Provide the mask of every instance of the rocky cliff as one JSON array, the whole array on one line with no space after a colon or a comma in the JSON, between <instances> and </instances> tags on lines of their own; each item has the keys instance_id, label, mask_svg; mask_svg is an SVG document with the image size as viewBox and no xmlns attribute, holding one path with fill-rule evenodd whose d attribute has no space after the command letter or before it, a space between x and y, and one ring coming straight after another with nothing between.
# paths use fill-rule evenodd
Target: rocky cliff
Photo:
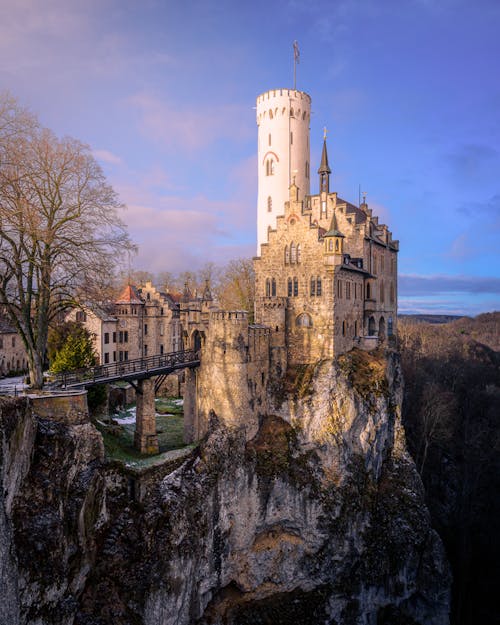
<instances>
[{"instance_id":1,"label":"rocky cliff","mask_svg":"<svg viewBox=\"0 0 500 625\"><path fill-rule=\"evenodd\" d=\"M324 362L298 370L272 389L275 411L263 419L256 437L247 442L243 429L225 427L213 413L208 435L187 459L174 461L139 475L105 462L100 436L90 424L66 425L37 417L22 400L2 403L2 493L0 500L0 590L6 599L0 607L0 624L63 625L312 624L444 624L448 622L450 575L441 543L430 524L419 477L406 451L400 419L402 385L398 357L352 352L334 363Z\"/></svg>"}]
</instances>

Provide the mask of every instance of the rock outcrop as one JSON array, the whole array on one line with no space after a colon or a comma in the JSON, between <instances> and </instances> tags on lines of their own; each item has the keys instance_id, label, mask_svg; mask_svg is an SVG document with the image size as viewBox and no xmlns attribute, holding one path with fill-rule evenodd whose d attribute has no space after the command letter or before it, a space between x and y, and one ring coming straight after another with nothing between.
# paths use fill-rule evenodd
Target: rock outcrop
<instances>
[{"instance_id":1,"label":"rock outcrop","mask_svg":"<svg viewBox=\"0 0 500 625\"><path fill-rule=\"evenodd\" d=\"M213 413L208 435L187 459L138 475L129 473L117 464L105 464L100 436L90 424L67 426L31 415L28 406L15 402L2 404L2 445L3 496L0 500L0 586L8 600L0 610L0 624L61 625L192 625L391 624L443 625L448 622L450 575L441 542L431 527L419 477L406 450L400 419L402 384L397 356L370 355L354 351L334 363L327 361L298 370L273 391L275 413L264 418L255 437L247 442L243 429L225 427Z\"/></svg>"}]
</instances>

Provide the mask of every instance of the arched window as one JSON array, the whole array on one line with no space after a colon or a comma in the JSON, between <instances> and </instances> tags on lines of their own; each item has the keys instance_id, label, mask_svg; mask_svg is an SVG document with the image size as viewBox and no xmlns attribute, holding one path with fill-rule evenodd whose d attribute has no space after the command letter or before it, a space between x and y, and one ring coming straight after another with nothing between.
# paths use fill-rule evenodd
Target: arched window
<instances>
[{"instance_id":1,"label":"arched window","mask_svg":"<svg viewBox=\"0 0 500 625\"><path fill-rule=\"evenodd\" d=\"M290 258L288 245L286 245L285 248L284 256L284 260L285 264L288 264L290 262Z\"/></svg>"},{"instance_id":2,"label":"arched window","mask_svg":"<svg viewBox=\"0 0 500 625\"><path fill-rule=\"evenodd\" d=\"M315 277L311 277L310 282L310 294L311 296L315 296L316 294L316 281Z\"/></svg>"},{"instance_id":3,"label":"arched window","mask_svg":"<svg viewBox=\"0 0 500 625\"><path fill-rule=\"evenodd\" d=\"M266 176L269 176L274 175L274 161L272 158L266 160Z\"/></svg>"},{"instance_id":4,"label":"arched window","mask_svg":"<svg viewBox=\"0 0 500 625\"><path fill-rule=\"evenodd\" d=\"M288 297L292 297L293 293L293 285L292 278L288 278L288 282L287 284L288 288L287 291Z\"/></svg>"},{"instance_id":5,"label":"arched window","mask_svg":"<svg viewBox=\"0 0 500 625\"><path fill-rule=\"evenodd\" d=\"M370 283L367 283L366 286L366 299L371 299L371 287Z\"/></svg>"},{"instance_id":6,"label":"arched window","mask_svg":"<svg viewBox=\"0 0 500 625\"><path fill-rule=\"evenodd\" d=\"M271 294L271 285L269 277L267 280L266 278L266 295L268 298Z\"/></svg>"},{"instance_id":7,"label":"arched window","mask_svg":"<svg viewBox=\"0 0 500 625\"><path fill-rule=\"evenodd\" d=\"M272 210L272 197L270 196L268 196L267 201L267 208L268 212L271 212Z\"/></svg>"},{"instance_id":8,"label":"arched window","mask_svg":"<svg viewBox=\"0 0 500 625\"><path fill-rule=\"evenodd\" d=\"M297 243L296 254L297 263L300 263L301 261L301 247L300 242L298 245Z\"/></svg>"},{"instance_id":9,"label":"arched window","mask_svg":"<svg viewBox=\"0 0 500 625\"><path fill-rule=\"evenodd\" d=\"M294 264L295 263L297 262L296 247L294 243L292 242L290 246L290 263Z\"/></svg>"},{"instance_id":10,"label":"arched window","mask_svg":"<svg viewBox=\"0 0 500 625\"><path fill-rule=\"evenodd\" d=\"M322 284L321 277L317 277L316 282L316 294L318 297L322 295Z\"/></svg>"},{"instance_id":11,"label":"arched window","mask_svg":"<svg viewBox=\"0 0 500 625\"><path fill-rule=\"evenodd\" d=\"M328 241L328 251L333 251L333 239L330 238Z\"/></svg>"},{"instance_id":12,"label":"arched window","mask_svg":"<svg viewBox=\"0 0 500 625\"><path fill-rule=\"evenodd\" d=\"M358 324L357 320L355 320L354 325L354 336L358 336Z\"/></svg>"},{"instance_id":13,"label":"arched window","mask_svg":"<svg viewBox=\"0 0 500 625\"><path fill-rule=\"evenodd\" d=\"M388 336L392 336L393 334L393 320L392 316L388 318Z\"/></svg>"},{"instance_id":14,"label":"arched window","mask_svg":"<svg viewBox=\"0 0 500 625\"><path fill-rule=\"evenodd\" d=\"M344 320L342 323L342 335L345 336L346 334L346 323Z\"/></svg>"},{"instance_id":15,"label":"arched window","mask_svg":"<svg viewBox=\"0 0 500 625\"><path fill-rule=\"evenodd\" d=\"M271 294L273 297L276 296L276 282L275 278L272 278L271 285Z\"/></svg>"},{"instance_id":16,"label":"arched window","mask_svg":"<svg viewBox=\"0 0 500 625\"><path fill-rule=\"evenodd\" d=\"M335 241L335 251L338 252L339 250L339 242L338 237Z\"/></svg>"},{"instance_id":17,"label":"arched window","mask_svg":"<svg viewBox=\"0 0 500 625\"><path fill-rule=\"evenodd\" d=\"M312 327L313 325L312 319L310 315L306 313L301 313L296 319L296 326L301 327Z\"/></svg>"},{"instance_id":18,"label":"arched window","mask_svg":"<svg viewBox=\"0 0 500 625\"><path fill-rule=\"evenodd\" d=\"M294 277L293 280L293 294L294 296L298 296L298 281L297 277Z\"/></svg>"},{"instance_id":19,"label":"arched window","mask_svg":"<svg viewBox=\"0 0 500 625\"><path fill-rule=\"evenodd\" d=\"M368 329L368 335L371 336L375 335L375 320L373 316L369 318Z\"/></svg>"},{"instance_id":20,"label":"arched window","mask_svg":"<svg viewBox=\"0 0 500 625\"><path fill-rule=\"evenodd\" d=\"M269 118L272 119L273 119L273 112L271 108L269 111Z\"/></svg>"},{"instance_id":21,"label":"arched window","mask_svg":"<svg viewBox=\"0 0 500 625\"><path fill-rule=\"evenodd\" d=\"M290 108L290 117L294 117L294 109L292 108Z\"/></svg>"}]
</instances>

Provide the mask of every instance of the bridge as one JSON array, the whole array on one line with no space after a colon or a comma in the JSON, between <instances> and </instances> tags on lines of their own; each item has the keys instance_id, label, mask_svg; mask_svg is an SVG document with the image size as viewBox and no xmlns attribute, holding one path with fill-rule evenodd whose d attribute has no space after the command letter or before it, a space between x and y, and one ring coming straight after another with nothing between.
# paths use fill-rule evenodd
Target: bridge
<instances>
[{"instance_id":1,"label":"bridge","mask_svg":"<svg viewBox=\"0 0 500 625\"><path fill-rule=\"evenodd\" d=\"M199 351L195 350L184 350L149 357L123 361L111 364L100 365L72 372L65 372L57 374L54 381L56 385L66 388L88 388L100 384L106 384L121 380L129 381L142 380L153 377L159 376L163 379L168 375L177 370L199 366L200 362Z\"/></svg>"},{"instance_id":2,"label":"bridge","mask_svg":"<svg viewBox=\"0 0 500 625\"><path fill-rule=\"evenodd\" d=\"M155 395L161 384L169 374L182 369L192 369L200 365L200 349L192 349L157 355L149 357L123 361L111 364L100 365L77 371L57 374L55 384L67 389L88 388L100 384L106 384L121 380L129 381L136 389L136 424L134 442L136 448L144 454L157 454L159 450L156 425ZM185 391L184 414L191 412L194 408L193 399L193 388L188 392L187 386L195 387L194 377L190 376L190 381L186 380Z\"/></svg>"}]
</instances>

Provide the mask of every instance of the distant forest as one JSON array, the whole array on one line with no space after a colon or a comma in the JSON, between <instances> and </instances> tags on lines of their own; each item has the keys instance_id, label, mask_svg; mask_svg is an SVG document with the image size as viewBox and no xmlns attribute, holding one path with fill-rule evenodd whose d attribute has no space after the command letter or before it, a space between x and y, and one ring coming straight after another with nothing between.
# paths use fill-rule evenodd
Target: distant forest
<instances>
[{"instance_id":1,"label":"distant forest","mask_svg":"<svg viewBox=\"0 0 500 625\"><path fill-rule=\"evenodd\" d=\"M500 533L497 527L500 513L500 312L481 314L474 319L463 317L446 322L409 316L400 317L398 331L405 382L403 417L409 448L425 486L427 501L434 526L443 539L453 571L453 599L451 624L456 625L488 625L500 622L498 599L500 560Z\"/></svg>"}]
</instances>

